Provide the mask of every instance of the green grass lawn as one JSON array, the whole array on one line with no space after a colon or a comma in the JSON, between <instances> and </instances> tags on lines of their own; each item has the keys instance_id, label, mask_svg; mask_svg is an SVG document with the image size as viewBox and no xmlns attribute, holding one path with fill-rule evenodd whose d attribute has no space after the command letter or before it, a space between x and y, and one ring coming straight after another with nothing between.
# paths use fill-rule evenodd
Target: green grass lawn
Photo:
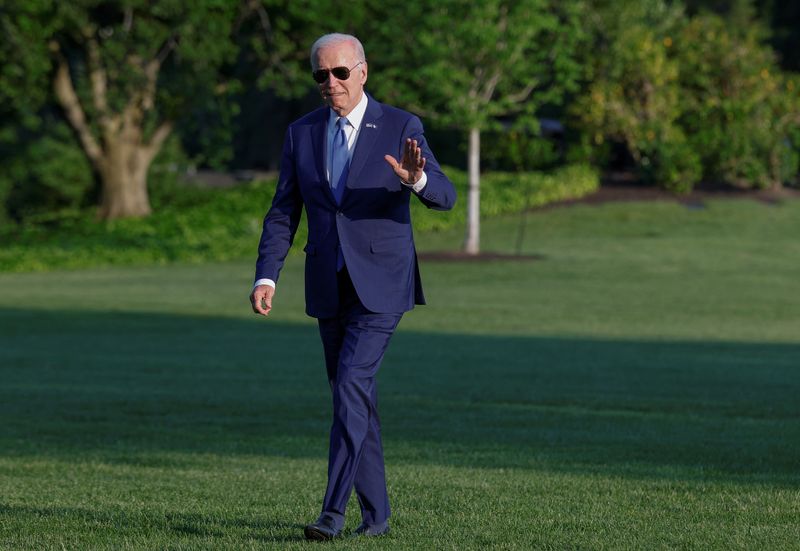
<instances>
[{"instance_id":1,"label":"green grass lawn","mask_svg":"<svg viewBox=\"0 0 800 551\"><path fill-rule=\"evenodd\" d=\"M464 263L427 262L422 267L429 305L404 316L380 373L381 408L389 485L394 512L391 535L372 541L339 540L326 549L800 549L800 201L775 206L746 201L712 201L701 211L670 203L577 206L529 214L523 252L541 255L541 260ZM324 489L330 402L315 322L303 315L302 255L290 256L269 320L248 312L252 262L0 275L0 549L283 549L315 547L302 540L302 525L316 517ZM484 223L484 248L513 252L519 217L507 217ZM457 248L461 232L417 235L421 250ZM352 501L347 529L358 525L358 506Z\"/></svg>"}]
</instances>

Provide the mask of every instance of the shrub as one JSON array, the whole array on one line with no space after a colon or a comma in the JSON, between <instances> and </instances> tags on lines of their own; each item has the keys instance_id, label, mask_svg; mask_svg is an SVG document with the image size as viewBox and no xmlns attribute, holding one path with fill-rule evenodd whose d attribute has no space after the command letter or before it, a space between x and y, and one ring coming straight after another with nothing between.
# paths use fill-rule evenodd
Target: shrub
<instances>
[{"instance_id":1,"label":"shrub","mask_svg":"<svg viewBox=\"0 0 800 551\"><path fill-rule=\"evenodd\" d=\"M787 142L793 126L797 128L800 104L796 99L798 93L778 68L773 50L761 43L764 34L756 24L743 29L732 28L719 16L703 15L692 18L681 29L674 41L673 55L680 67L681 114L680 123L689 138L689 144L701 157L705 178L724 181L743 188L764 188L781 184L797 172L797 158L788 153Z\"/></svg>"},{"instance_id":2,"label":"shrub","mask_svg":"<svg viewBox=\"0 0 800 551\"><path fill-rule=\"evenodd\" d=\"M608 141L622 142L627 147L643 178L677 191L689 191L700 175L696 161L685 144L686 139L677 123L680 114L679 97L679 65L669 56L670 35L682 17L682 11L658 1L628 2L627 9L620 11L614 7L599 11L590 22L595 28L595 47L587 56L586 66L588 83L584 93L577 98L569 111L588 138L585 143L605 153ZM598 158L590 152L590 158Z\"/></svg>"},{"instance_id":3,"label":"shrub","mask_svg":"<svg viewBox=\"0 0 800 551\"><path fill-rule=\"evenodd\" d=\"M562 160L558 142L554 139L531 133L513 129L511 130L489 131L483 133L481 150L482 164L487 170L514 171L547 170L555 166Z\"/></svg>"},{"instance_id":4,"label":"shrub","mask_svg":"<svg viewBox=\"0 0 800 551\"><path fill-rule=\"evenodd\" d=\"M90 164L76 143L66 123L49 120L42 123L43 135L27 136L22 129L10 130L14 135L14 140L5 141L3 169L0 173L0 189L5 189L3 204L7 215L17 221L34 216L44 216L55 210L78 208L85 204L85 199L95 185Z\"/></svg>"},{"instance_id":5,"label":"shrub","mask_svg":"<svg viewBox=\"0 0 800 551\"><path fill-rule=\"evenodd\" d=\"M699 181L702 173L702 168L699 156L694 150L680 128L676 126L665 126L657 136L654 131L652 139L648 139L642 147L643 156L640 161L647 181L655 182L670 191L677 193L687 193L691 191L695 182Z\"/></svg>"},{"instance_id":6,"label":"shrub","mask_svg":"<svg viewBox=\"0 0 800 551\"><path fill-rule=\"evenodd\" d=\"M0 249L0 271L42 271L57 268L78 268L100 265L160 264L175 261L193 262L245 258L254 254L263 216L274 192L274 181L256 183L228 190L207 189L185 186L163 187L155 193L161 206L154 214L146 218L97 221L93 208L70 212L62 211L59 218L50 220L48 224L26 222L0 234L0 242L9 244Z\"/></svg>"},{"instance_id":7,"label":"shrub","mask_svg":"<svg viewBox=\"0 0 800 551\"><path fill-rule=\"evenodd\" d=\"M541 206L561 200L578 198L593 192L599 188L599 178L597 171L587 165L568 165L550 172L496 172L484 173L481 177L481 190L480 211L481 217L489 217ZM432 211L417 201L412 201L412 218L415 229L422 231L441 230L457 227L463 227L466 222L466 197L468 186L468 176L466 172L448 166L444 171L455 185L459 200L454 209L446 213Z\"/></svg>"},{"instance_id":8,"label":"shrub","mask_svg":"<svg viewBox=\"0 0 800 551\"><path fill-rule=\"evenodd\" d=\"M79 268L102 265L160 264L176 261L197 262L255 258L263 217L271 202L275 187L275 180L257 182L230 189L197 188L184 185L166 185L153 188L153 202L160 207L148 218L97 221L92 209L64 211L44 224L30 221L0 231L0 271L43 271L58 268ZM550 173L490 173L483 176L481 210L483 216L512 212L562 199L578 197L597 189L599 181L596 172L585 166L569 166ZM445 213L432 211L412 199L412 217L415 229L422 232L463 226L466 216L463 199L467 186L467 173L447 167L446 172L452 179L462 199L453 211ZM306 239L305 223L301 222L293 251L299 251Z\"/></svg>"},{"instance_id":9,"label":"shrub","mask_svg":"<svg viewBox=\"0 0 800 551\"><path fill-rule=\"evenodd\" d=\"M796 178L798 163L796 138L800 112L796 78L780 72L771 49L763 43L765 33L756 22L740 28L713 14L686 18L677 4L670 6L658 0L630 0L621 13L611 3L594 18L596 46L587 57L587 90L576 100L570 112L587 138L583 141L602 153L608 140L624 143L644 178L674 191L688 191L701 179L721 181L743 188L776 186Z\"/></svg>"},{"instance_id":10,"label":"shrub","mask_svg":"<svg viewBox=\"0 0 800 551\"><path fill-rule=\"evenodd\" d=\"M8 129L0 141L3 145L0 150L3 160L0 176L0 227L13 223L24 224L43 224L71 218L76 210L87 209L96 202L97 185L91 165L76 141L72 131L65 122L51 119L45 115L39 129L29 135L22 128ZM148 175L148 186L156 208L159 197L169 196L170 191L162 192L176 187L179 174L185 172L188 161L177 136L173 135L167 140L151 166Z\"/></svg>"}]
</instances>

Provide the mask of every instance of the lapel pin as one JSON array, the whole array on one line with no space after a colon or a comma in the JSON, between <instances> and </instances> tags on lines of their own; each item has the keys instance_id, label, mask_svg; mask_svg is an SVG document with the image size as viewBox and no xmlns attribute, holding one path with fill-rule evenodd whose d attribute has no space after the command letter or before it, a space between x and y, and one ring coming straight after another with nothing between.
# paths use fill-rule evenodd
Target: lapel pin
<instances>
[{"instance_id":1,"label":"lapel pin","mask_svg":"<svg viewBox=\"0 0 800 551\"><path fill-rule=\"evenodd\" d=\"M375 124L371 123L367 123L364 125L368 128L377 128L377 126Z\"/></svg>"}]
</instances>

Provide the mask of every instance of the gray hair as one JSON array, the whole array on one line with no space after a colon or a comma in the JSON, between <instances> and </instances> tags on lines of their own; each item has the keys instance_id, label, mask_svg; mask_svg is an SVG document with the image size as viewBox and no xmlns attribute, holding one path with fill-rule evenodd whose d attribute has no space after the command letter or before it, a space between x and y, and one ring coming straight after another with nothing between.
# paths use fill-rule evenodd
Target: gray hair
<instances>
[{"instance_id":1,"label":"gray hair","mask_svg":"<svg viewBox=\"0 0 800 551\"><path fill-rule=\"evenodd\" d=\"M315 41L311 48L310 55L310 60L312 67L314 66L315 58L318 51L324 47L334 44L341 43L351 43L355 49L357 61L366 62L366 60L363 46L359 40L354 36L340 33L331 33L322 36Z\"/></svg>"}]
</instances>

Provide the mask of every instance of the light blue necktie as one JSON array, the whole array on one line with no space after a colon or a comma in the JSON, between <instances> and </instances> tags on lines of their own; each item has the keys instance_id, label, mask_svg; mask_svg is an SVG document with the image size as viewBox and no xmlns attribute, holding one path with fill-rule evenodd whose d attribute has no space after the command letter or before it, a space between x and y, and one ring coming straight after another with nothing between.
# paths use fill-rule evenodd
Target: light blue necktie
<instances>
[{"instance_id":1,"label":"light blue necktie","mask_svg":"<svg viewBox=\"0 0 800 551\"><path fill-rule=\"evenodd\" d=\"M338 128L333 141L331 171L331 187L337 203L341 203L341 201L348 173L349 157L349 153L345 128L348 123L347 117L340 117L337 123Z\"/></svg>"},{"instance_id":2,"label":"light blue necktie","mask_svg":"<svg viewBox=\"0 0 800 551\"><path fill-rule=\"evenodd\" d=\"M337 123L338 128L333 141L331 171L331 186L333 194L337 204L341 204L341 202L349 170L349 153L345 128L349 121L345 117L341 117ZM345 264L341 244L337 245L337 271L341 271Z\"/></svg>"}]
</instances>

